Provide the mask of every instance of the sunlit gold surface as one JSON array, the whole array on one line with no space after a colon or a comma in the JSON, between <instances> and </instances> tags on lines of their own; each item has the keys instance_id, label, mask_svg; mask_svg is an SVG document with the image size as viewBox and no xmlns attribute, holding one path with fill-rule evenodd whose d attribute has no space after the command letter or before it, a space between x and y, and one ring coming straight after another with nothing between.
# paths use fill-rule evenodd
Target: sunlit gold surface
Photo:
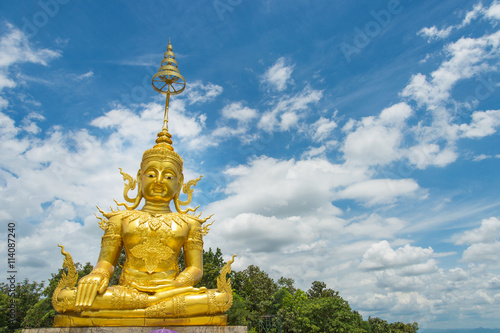
<instances>
[{"instance_id":1,"label":"sunlit gold surface","mask_svg":"<svg viewBox=\"0 0 500 333\"><path fill-rule=\"evenodd\" d=\"M168 129L168 111L170 95L175 95L181 93L185 88L185 80L178 70L174 52L172 50L172 46L169 40L169 43L159 70L153 77L152 84L155 91L167 96L164 116L163 129Z\"/></svg>"},{"instance_id":2,"label":"sunlit gold surface","mask_svg":"<svg viewBox=\"0 0 500 333\"><path fill-rule=\"evenodd\" d=\"M227 315L220 315L180 318L93 318L83 317L76 315L72 316L64 315L56 315L54 322L54 327L73 327L78 326L82 327L109 326L121 327L132 326L155 326L159 327L182 326L215 326L226 325L227 319Z\"/></svg>"},{"instance_id":3,"label":"sunlit gold surface","mask_svg":"<svg viewBox=\"0 0 500 333\"><path fill-rule=\"evenodd\" d=\"M225 313L232 304L232 294L230 282L226 277L234 258L223 267L215 290L208 290L204 287L194 288L203 276L203 238L208 232L208 225L202 226L209 218L189 214L197 209L180 209L191 202L192 188L200 178L184 183L182 158L173 150L171 137L166 126L169 96L183 92L185 82L178 70L170 42L159 72L153 78L153 85L156 91L167 95L164 123L154 147L145 151L136 179L119 169L125 181L124 199L132 205L117 203L126 210L100 211L103 217L98 217L100 227L104 230L99 258L92 272L79 280L75 288L76 275L72 258L63 248L61 252L65 257L63 266L69 270L59 284L52 300L53 307L62 315L56 316L54 326L150 326L173 325L226 325ZM118 286L107 285L123 249L126 256ZM186 268L179 272L178 258L183 249ZM128 192L138 186L137 197L129 198ZM179 200L180 190L189 195L186 201ZM175 203L176 213L170 210L170 201ZM143 200L145 204L140 210L136 209Z\"/></svg>"}]
</instances>

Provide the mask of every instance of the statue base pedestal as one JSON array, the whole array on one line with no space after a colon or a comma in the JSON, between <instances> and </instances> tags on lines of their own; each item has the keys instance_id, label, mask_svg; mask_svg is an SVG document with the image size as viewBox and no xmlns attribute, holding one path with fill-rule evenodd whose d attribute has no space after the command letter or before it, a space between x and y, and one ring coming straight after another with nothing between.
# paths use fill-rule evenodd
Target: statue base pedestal
<instances>
[{"instance_id":1,"label":"statue base pedestal","mask_svg":"<svg viewBox=\"0 0 500 333\"><path fill-rule=\"evenodd\" d=\"M54 327L130 327L134 326L139 327L155 327L178 326L224 326L227 322L227 315L201 316L196 317L174 318L144 318L124 317L120 318L94 317L90 317L75 315L60 315L55 315L54 322Z\"/></svg>"},{"instance_id":2,"label":"statue base pedestal","mask_svg":"<svg viewBox=\"0 0 500 333\"><path fill-rule=\"evenodd\" d=\"M162 329L169 329L181 333L247 333L247 326L168 326L146 327L128 326L130 327L71 327L37 328L24 329L21 333L98 333L149 333L152 331Z\"/></svg>"}]
</instances>

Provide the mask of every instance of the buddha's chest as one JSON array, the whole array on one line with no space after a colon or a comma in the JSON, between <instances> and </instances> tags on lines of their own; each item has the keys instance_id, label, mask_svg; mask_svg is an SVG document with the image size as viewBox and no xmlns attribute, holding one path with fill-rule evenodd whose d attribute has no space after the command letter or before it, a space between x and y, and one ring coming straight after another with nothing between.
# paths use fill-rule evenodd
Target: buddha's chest
<instances>
[{"instance_id":1,"label":"buddha's chest","mask_svg":"<svg viewBox=\"0 0 500 333\"><path fill-rule=\"evenodd\" d=\"M123 243L126 251L136 251L159 252L163 253L171 251L175 253L179 252L187 237L189 227L187 223L179 223L167 218L164 216L147 216L147 218L142 217L134 219L124 219L122 226Z\"/></svg>"}]
</instances>

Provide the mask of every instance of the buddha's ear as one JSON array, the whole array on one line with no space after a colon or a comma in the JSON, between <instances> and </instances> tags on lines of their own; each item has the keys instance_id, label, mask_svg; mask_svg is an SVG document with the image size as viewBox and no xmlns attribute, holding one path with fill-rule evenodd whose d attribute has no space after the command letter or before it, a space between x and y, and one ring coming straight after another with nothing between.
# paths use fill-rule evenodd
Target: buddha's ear
<instances>
[{"instance_id":1,"label":"buddha's ear","mask_svg":"<svg viewBox=\"0 0 500 333\"><path fill-rule=\"evenodd\" d=\"M181 193L180 192L184 184L184 177L182 172L181 172L178 177L178 184L179 184L178 188L177 193Z\"/></svg>"}]
</instances>

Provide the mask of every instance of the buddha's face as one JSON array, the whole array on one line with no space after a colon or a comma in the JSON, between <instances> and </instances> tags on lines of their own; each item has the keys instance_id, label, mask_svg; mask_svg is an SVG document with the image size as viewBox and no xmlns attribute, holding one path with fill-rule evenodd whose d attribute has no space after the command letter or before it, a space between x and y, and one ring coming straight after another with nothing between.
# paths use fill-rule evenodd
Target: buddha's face
<instances>
[{"instance_id":1,"label":"buddha's face","mask_svg":"<svg viewBox=\"0 0 500 333\"><path fill-rule=\"evenodd\" d=\"M142 185L142 194L146 201L158 203L169 203L174 197L180 188L181 184L180 183L181 174L174 163L167 161L150 160L143 166L141 179Z\"/></svg>"}]
</instances>

